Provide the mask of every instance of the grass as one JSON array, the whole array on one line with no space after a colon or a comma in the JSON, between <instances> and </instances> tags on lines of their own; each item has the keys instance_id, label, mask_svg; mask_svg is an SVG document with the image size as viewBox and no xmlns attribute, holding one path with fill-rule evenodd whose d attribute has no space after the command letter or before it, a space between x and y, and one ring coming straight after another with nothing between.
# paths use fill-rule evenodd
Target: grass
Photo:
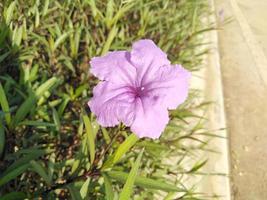
<instances>
[{"instance_id":1,"label":"grass","mask_svg":"<svg viewBox=\"0 0 267 200\"><path fill-rule=\"evenodd\" d=\"M0 153L1 157L0 168L0 195L10 200L14 196L18 199L42 197L44 199L102 199L118 199L120 195L128 195L125 191L133 191L125 185L134 185L132 199L152 199L156 196L165 196L165 199L197 199L201 197L194 188L186 184L186 179L192 177L206 162L198 159L197 151L205 149L207 142L198 139L197 135L208 135L203 126L204 118L195 114L207 104L198 102L198 92L192 90L188 101L178 109L171 112L171 120L160 140L153 141L148 139L136 140L127 127L105 128L99 126L87 106L87 102L92 95L92 89L98 81L89 73L89 62L92 57L102 55L111 50L128 49L133 42L141 38L151 38L167 53L172 63L179 63L191 71L198 70L206 50L201 50L201 35L211 28L202 24L201 18L207 16L209 12L206 0L98 0L26 0L7 0L0 3L0 82L0 101L1 105L0 116ZM127 179L131 166L139 166L139 174L133 183ZM140 163L134 163L143 148L144 152ZM165 158L175 158L171 163Z\"/></svg>"}]
</instances>

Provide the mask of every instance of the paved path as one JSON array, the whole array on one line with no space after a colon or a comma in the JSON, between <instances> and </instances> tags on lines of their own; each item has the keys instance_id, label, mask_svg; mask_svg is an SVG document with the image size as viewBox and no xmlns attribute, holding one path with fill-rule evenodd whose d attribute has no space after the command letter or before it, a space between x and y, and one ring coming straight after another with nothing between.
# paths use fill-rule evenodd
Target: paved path
<instances>
[{"instance_id":1,"label":"paved path","mask_svg":"<svg viewBox=\"0 0 267 200\"><path fill-rule=\"evenodd\" d=\"M223 30L219 31L219 40L224 96L227 126L229 135L231 160L231 172L232 196L234 200L267 200L267 64L266 60L267 56L267 0L215 0L217 12L223 9L226 17L233 16L233 21L223 27Z\"/></svg>"}]
</instances>

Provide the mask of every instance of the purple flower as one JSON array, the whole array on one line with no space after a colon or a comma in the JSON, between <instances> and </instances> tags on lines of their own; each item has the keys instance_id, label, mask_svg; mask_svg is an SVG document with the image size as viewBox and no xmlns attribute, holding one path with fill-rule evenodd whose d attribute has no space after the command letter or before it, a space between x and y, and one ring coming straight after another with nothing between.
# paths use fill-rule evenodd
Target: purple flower
<instances>
[{"instance_id":1,"label":"purple flower","mask_svg":"<svg viewBox=\"0 0 267 200\"><path fill-rule=\"evenodd\" d=\"M167 59L167 55L150 40L141 40L134 43L131 51L118 51L110 52L106 55L101 57L94 57L91 61L91 72L102 81L93 89L93 97L88 103L91 110L96 116L99 124L105 127L112 127L122 122L127 126L130 126L132 131L139 137L159 138L169 120L168 113L168 109L174 109L180 104L184 102L188 94L188 84L190 73L179 65L171 65L169 60Z\"/></svg>"}]
</instances>

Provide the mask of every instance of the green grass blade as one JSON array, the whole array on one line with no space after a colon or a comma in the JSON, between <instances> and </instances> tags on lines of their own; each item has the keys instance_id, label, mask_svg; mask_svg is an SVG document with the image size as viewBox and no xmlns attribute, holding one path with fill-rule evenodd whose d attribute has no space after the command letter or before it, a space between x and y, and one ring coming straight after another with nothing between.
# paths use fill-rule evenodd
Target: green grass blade
<instances>
[{"instance_id":1,"label":"green grass blade","mask_svg":"<svg viewBox=\"0 0 267 200\"><path fill-rule=\"evenodd\" d=\"M6 12L5 19L6 24L9 25L12 19L14 12L15 7L16 5L16 1L13 1L9 6Z\"/></svg>"},{"instance_id":2,"label":"green grass blade","mask_svg":"<svg viewBox=\"0 0 267 200\"><path fill-rule=\"evenodd\" d=\"M63 101L60 105L58 109L58 112L60 118L64 112L64 111L70 100L70 97L65 95L63 97Z\"/></svg>"},{"instance_id":3,"label":"green grass blade","mask_svg":"<svg viewBox=\"0 0 267 200\"><path fill-rule=\"evenodd\" d=\"M109 51L107 50L109 50L112 43L116 35L117 35L118 29L116 26L113 26L113 27L109 33L108 37L106 41L102 50L102 51L101 55L103 55Z\"/></svg>"},{"instance_id":4,"label":"green grass blade","mask_svg":"<svg viewBox=\"0 0 267 200\"><path fill-rule=\"evenodd\" d=\"M44 17L47 13L49 5L49 0L45 0L44 6L43 7L42 14Z\"/></svg>"},{"instance_id":5,"label":"green grass blade","mask_svg":"<svg viewBox=\"0 0 267 200\"><path fill-rule=\"evenodd\" d=\"M24 119L27 115L35 106L36 102L36 98L34 94L31 94L22 104L17 111L14 118L13 118L12 122L12 126L14 127L23 120L24 120Z\"/></svg>"},{"instance_id":6,"label":"green grass blade","mask_svg":"<svg viewBox=\"0 0 267 200\"><path fill-rule=\"evenodd\" d=\"M46 170L48 170L48 174L49 180L53 181L51 180L53 180L53 176L55 172L55 167L56 157L55 153L52 153L49 159L48 165L48 169Z\"/></svg>"},{"instance_id":7,"label":"green grass blade","mask_svg":"<svg viewBox=\"0 0 267 200\"><path fill-rule=\"evenodd\" d=\"M18 168L23 165L27 164L32 160L36 159L45 154L45 151L43 150L37 149L33 150L35 149L30 149L30 154L24 156L18 159L14 162L4 171L3 175L6 175L17 168Z\"/></svg>"},{"instance_id":8,"label":"green grass blade","mask_svg":"<svg viewBox=\"0 0 267 200\"><path fill-rule=\"evenodd\" d=\"M119 200L123 200L130 199L130 197L132 193L136 177L137 177L139 167L141 163L141 160L143 153L144 150L142 150L138 156L129 174L125 184L123 188L121 193L120 194Z\"/></svg>"},{"instance_id":9,"label":"green grass blade","mask_svg":"<svg viewBox=\"0 0 267 200\"><path fill-rule=\"evenodd\" d=\"M36 92L35 93L36 97L39 98L47 91L57 83L59 82L59 79L55 77L53 77L47 80L47 81L37 88Z\"/></svg>"},{"instance_id":10,"label":"green grass blade","mask_svg":"<svg viewBox=\"0 0 267 200\"><path fill-rule=\"evenodd\" d=\"M16 178L18 176L25 172L28 169L29 165L30 164L26 164L21 166L20 166L17 168L16 168L5 175L1 177L0 178L0 186L1 186Z\"/></svg>"},{"instance_id":11,"label":"green grass blade","mask_svg":"<svg viewBox=\"0 0 267 200\"><path fill-rule=\"evenodd\" d=\"M22 39L23 30L23 26L16 26L15 30L13 31L12 44L19 47L21 43Z\"/></svg>"},{"instance_id":12,"label":"green grass blade","mask_svg":"<svg viewBox=\"0 0 267 200\"><path fill-rule=\"evenodd\" d=\"M89 185L91 179L89 176L82 186L80 190L80 194L83 200L84 199L86 198L88 193Z\"/></svg>"},{"instance_id":13,"label":"green grass blade","mask_svg":"<svg viewBox=\"0 0 267 200\"><path fill-rule=\"evenodd\" d=\"M32 126L37 127L55 127L55 124L47 122L40 121L36 121L26 120L27 121L23 121L18 124L21 125Z\"/></svg>"},{"instance_id":14,"label":"green grass blade","mask_svg":"<svg viewBox=\"0 0 267 200\"><path fill-rule=\"evenodd\" d=\"M60 120L59 115L56 109L52 107L53 118L56 128L57 131L60 131L61 124Z\"/></svg>"},{"instance_id":15,"label":"green grass blade","mask_svg":"<svg viewBox=\"0 0 267 200\"><path fill-rule=\"evenodd\" d=\"M37 99L41 97L42 97L43 94L54 86L60 80L56 79L58 78L52 77L40 86L37 89L33 95L33 93L29 95L29 96L18 109L13 120L12 125L15 126L22 121L33 108L36 104Z\"/></svg>"},{"instance_id":16,"label":"green grass blade","mask_svg":"<svg viewBox=\"0 0 267 200\"><path fill-rule=\"evenodd\" d=\"M48 185L51 185L51 180L49 178L48 174L43 166L37 162L33 160L31 161L30 162L30 163L34 171L39 174Z\"/></svg>"},{"instance_id":17,"label":"green grass blade","mask_svg":"<svg viewBox=\"0 0 267 200\"><path fill-rule=\"evenodd\" d=\"M10 55L10 51L7 51L7 52L1 55L0 56L0 64L3 60L4 62L4 59Z\"/></svg>"},{"instance_id":18,"label":"green grass blade","mask_svg":"<svg viewBox=\"0 0 267 200\"><path fill-rule=\"evenodd\" d=\"M92 126L89 118L86 114L83 114L83 120L85 125L86 133L85 138L86 136L88 151L89 149L90 159L90 163L93 164L95 157L95 139Z\"/></svg>"},{"instance_id":19,"label":"green grass blade","mask_svg":"<svg viewBox=\"0 0 267 200\"><path fill-rule=\"evenodd\" d=\"M72 200L82 200L82 198L79 191L75 187L74 185L71 185L67 186L67 187L70 193L71 197Z\"/></svg>"},{"instance_id":20,"label":"green grass blade","mask_svg":"<svg viewBox=\"0 0 267 200\"><path fill-rule=\"evenodd\" d=\"M9 193L4 195L5 196L0 197L0 200L19 200L26 199L27 197L25 193L21 192L13 192Z\"/></svg>"},{"instance_id":21,"label":"green grass blade","mask_svg":"<svg viewBox=\"0 0 267 200\"><path fill-rule=\"evenodd\" d=\"M103 174L105 189L105 194L106 200L114 200L114 193L112 188L112 184L108 176L104 174Z\"/></svg>"},{"instance_id":22,"label":"green grass blade","mask_svg":"<svg viewBox=\"0 0 267 200\"><path fill-rule=\"evenodd\" d=\"M107 6L105 14L105 19L107 27L110 28L111 26L112 21L113 17L114 9L114 1L112 0L108 0Z\"/></svg>"},{"instance_id":23,"label":"green grass blade","mask_svg":"<svg viewBox=\"0 0 267 200\"><path fill-rule=\"evenodd\" d=\"M3 127L1 123L1 120L0 123L0 157L1 157L4 151L5 145L5 132Z\"/></svg>"},{"instance_id":24,"label":"green grass blade","mask_svg":"<svg viewBox=\"0 0 267 200\"><path fill-rule=\"evenodd\" d=\"M5 117L7 125L10 125L11 120L11 116L9 106L6 95L1 83L0 84L0 104L4 113L5 113Z\"/></svg>"},{"instance_id":25,"label":"green grass blade","mask_svg":"<svg viewBox=\"0 0 267 200\"><path fill-rule=\"evenodd\" d=\"M114 159L114 163L118 162L125 153L140 139L134 134L131 134L119 147L115 153Z\"/></svg>"},{"instance_id":26,"label":"green grass blade","mask_svg":"<svg viewBox=\"0 0 267 200\"><path fill-rule=\"evenodd\" d=\"M182 192L185 191L179 188L174 185L163 182L158 180L154 180L150 178L142 177L138 176L135 180L135 185L145 188L151 189L160 190L168 192ZM107 172L107 174L108 176L120 182L125 183L128 177L128 173L123 172L119 171L111 171Z\"/></svg>"},{"instance_id":27,"label":"green grass blade","mask_svg":"<svg viewBox=\"0 0 267 200\"><path fill-rule=\"evenodd\" d=\"M188 173L192 173L197 171L203 167L208 161L209 160L205 160L201 162L197 162L192 168L192 169L189 170Z\"/></svg>"},{"instance_id":28,"label":"green grass blade","mask_svg":"<svg viewBox=\"0 0 267 200\"><path fill-rule=\"evenodd\" d=\"M61 43L63 43L65 40L73 31L69 31L69 32L62 34L55 42L54 46L53 47L53 51L57 49Z\"/></svg>"},{"instance_id":29,"label":"green grass blade","mask_svg":"<svg viewBox=\"0 0 267 200\"><path fill-rule=\"evenodd\" d=\"M109 144L111 141L111 139L107 130L103 127L101 127L101 130L103 134L103 136L107 144Z\"/></svg>"},{"instance_id":30,"label":"green grass blade","mask_svg":"<svg viewBox=\"0 0 267 200\"><path fill-rule=\"evenodd\" d=\"M104 164L102 169L106 169L110 167L119 161L126 152L137 142L139 138L134 134L131 134L131 135L127 137L125 141L121 144L115 152Z\"/></svg>"}]
</instances>

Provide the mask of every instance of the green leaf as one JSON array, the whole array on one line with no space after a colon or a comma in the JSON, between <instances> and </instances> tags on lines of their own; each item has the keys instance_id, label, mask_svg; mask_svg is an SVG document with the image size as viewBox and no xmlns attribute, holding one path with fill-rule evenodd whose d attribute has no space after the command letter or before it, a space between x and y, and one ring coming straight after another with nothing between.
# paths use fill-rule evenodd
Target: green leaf
<instances>
[{"instance_id":1,"label":"green leaf","mask_svg":"<svg viewBox=\"0 0 267 200\"><path fill-rule=\"evenodd\" d=\"M114 193L112 188L112 184L108 176L104 174L103 174L105 189L105 196L106 200L114 200Z\"/></svg>"},{"instance_id":2,"label":"green leaf","mask_svg":"<svg viewBox=\"0 0 267 200\"><path fill-rule=\"evenodd\" d=\"M132 193L134 185L138 172L138 171L140 164L143 153L144 150L142 150L138 156L129 174L125 184L123 188L121 193L120 194L119 200L123 200L130 199L130 197Z\"/></svg>"},{"instance_id":3,"label":"green leaf","mask_svg":"<svg viewBox=\"0 0 267 200\"><path fill-rule=\"evenodd\" d=\"M108 0L107 7L106 5L105 19L107 27L109 28L111 27L111 23L113 18L114 8L114 1L112 0Z\"/></svg>"},{"instance_id":4,"label":"green leaf","mask_svg":"<svg viewBox=\"0 0 267 200\"><path fill-rule=\"evenodd\" d=\"M82 200L82 198L79 191L77 189L74 185L68 185L67 187L71 195L71 199L74 200Z\"/></svg>"},{"instance_id":5,"label":"green leaf","mask_svg":"<svg viewBox=\"0 0 267 200\"><path fill-rule=\"evenodd\" d=\"M96 18L98 17L96 16L99 16L103 18L102 14L101 16L101 11L98 11L100 10L96 7L96 3L95 0L85 0L85 3L89 4L92 12L93 17Z\"/></svg>"},{"instance_id":6,"label":"green leaf","mask_svg":"<svg viewBox=\"0 0 267 200\"><path fill-rule=\"evenodd\" d=\"M57 83L59 82L59 79L55 77L53 77L47 80L47 81L37 88L36 92L35 93L36 97L39 98L47 91Z\"/></svg>"},{"instance_id":7,"label":"green leaf","mask_svg":"<svg viewBox=\"0 0 267 200\"><path fill-rule=\"evenodd\" d=\"M57 78L53 77L52 77L36 89L35 93L30 94L29 96L18 109L13 120L12 125L15 126L24 119L27 115L33 108L33 106L35 106L37 99L38 99L46 92L57 83L58 83L59 80Z\"/></svg>"},{"instance_id":8,"label":"green leaf","mask_svg":"<svg viewBox=\"0 0 267 200\"><path fill-rule=\"evenodd\" d=\"M73 94L73 99L75 99L81 95L83 91L85 91L89 86L89 85L87 82L86 84L80 85L75 91L74 96Z\"/></svg>"},{"instance_id":9,"label":"green leaf","mask_svg":"<svg viewBox=\"0 0 267 200\"><path fill-rule=\"evenodd\" d=\"M185 191L179 188L174 185L169 184L161 181L139 176L135 178L135 185L145 188L151 189L160 190L168 192L182 192ZM128 173L123 172L119 171L111 171L107 172L107 174L108 176L120 182L125 183L128 177Z\"/></svg>"},{"instance_id":10,"label":"green leaf","mask_svg":"<svg viewBox=\"0 0 267 200\"><path fill-rule=\"evenodd\" d=\"M2 48L4 44L4 42L7 38L10 31L9 26L8 28L7 24L2 23L0 27L0 33L1 31L0 38L0 47ZM2 56L0 56L0 62L2 62ZM10 52L12 51L7 51ZM5 55L4 53L3 55Z\"/></svg>"},{"instance_id":11,"label":"green leaf","mask_svg":"<svg viewBox=\"0 0 267 200\"><path fill-rule=\"evenodd\" d=\"M32 68L29 75L29 80L30 82L36 80L38 77L39 65L35 64Z\"/></svg>"},{"instance_id":12,"label":"green leaf","mask_svg":"<svg viewBox=\"0 0 267 200\"><path fill-rule=\"evenodd\" d=\"M12 45L15 45L19 47L21 43L22 39L23 30L23 26L16 26L13 32L12 41Z\"/></svg>"},{"instance_id":13,"label":"green leaf","mask_svg":"<svg viewBox=\"0 0 267 200\"><path fill-rule=\"evenodd\" d=\"M150 149L154 151L161 151L168 150L169 148L169 147L163 144L153 142L149 141L141 141L143 142L139 142L137 145L137 146L144 147L148 149Z\"/></svg>"},{"instance_id":14,"label":"green leaf","mask_svg":"<svg viewBox=\"0 0 267 200\"><path fill-rule=\"evenodd\" d=\"M7 125L10 125L11 120L11 116L9 106L6 95L1 83L0 84L0 104L3 111L5 113L5 117Z\"/></svg>"},{"instance_id":15,"label":"green leaf","mask_svg":"<svg viewBox=\"0 0 267 200\"><path fill-rule=\"evenodd\" d=\"M80 162L81 162L79 158L80 157L76 158L73 164L72 163L71 174L72 176L76 171L77 170L78 170L80 166Z\"/></svg>"},{"instance_id":16,"label":"green leaf","mask_svg":"<svg viewBox=\"0 0 267 200\"><path fill-rule=\"evenodd\" d=\"M87 145L90 155L90 163L93 164L95 157L95 139L92 126L89 118L86 114L83 114L83 120L85 125L86 133L85 138L86 136Z\"/></svg>"},{"instance_id":17,"label":"green leaf","mask_svg":"<svg viewBox=\"0 0 267 200\"><path fill-rule=\"evenodd\" d=\"M116 151L104 164L102 169L106 169L110 167L119 161L126 152L137 142L139 138L134 134L131 134L131 135L127 137L125 141L120 145Z\"/></svg>"},{"instance_id":18,"label":"green leaf","mask_svg":"<svg viewBox=\"0 0 267 200\"><path fill-rule=\"evenodd\" d=\"M22 27L22 39L26 41L28 38L27 23L27 21L24 17Z\"/></svg>"},{"instance_id":19,"label":"green leaf","mask_svg":"<svg viewBox=\"0 0 267 200\"><path fill-rule=\"evenodd\" d=\"M13 179L14 179L18 176L25 172L28 169L29 165L30 164L26 164L21 166L17 168L16 168L5 175L1 177L0 178L0 186L1 186L7 183Z\"/></svg>"},{"instance_id":20,"label":"green leaf","mask_svg":"<svg viewBox=\"0 0 267 200\"><path fill-rule=\"evenodd\" d=\"M59 45L65 41L65 39L74 31L71 31L67 32L61 35L55 42L54 46L53 47L53 51L57 49Z\"/></svg>"},{"instance_id":21,"label":"green leaf","mask_svg":"<svg viewBox=\"0 0 267 200\"><path fill-rule=\"evenodd\" d=\"M45 37L42 37L32 32L29 34L33 37L34 37L35 40L43 44L43 46L44 44L46 48L50 48L48 47L50 46L48 41L47 41Z\"/></svg>"},{"instance_id":22,"label":"green leaf","mask_svg":"<svg viewBox=\"0 0 267 200\"><path fill-rule=\"evenodd\" d=\"M192 173L197 171L201 168L206 164L208 160L205 160L201 162L197 162L192 168L192 169L189 170L188 173Z\"/></svg>"},{"instance_id":23,"label":"green leaf","mask_svg":"<svg viewBox=\"0 0 267 200\"><path fill-rule=\"evenodd\" d=\"M59 118L61 116L63 116L61 115L65 112L64 111L70 100L70 97L65 95L63 97L63 101L60 105L58 109Z\"/></svg>"},{"instance_id":24,"label":"green leaf","mask_svg":"<svg viewBox=\"0 0 267 200\"><path fill-rule=\"evenodd\" d=\"M71 56L72 58L76 59L78 55L79 51L80 40L81 36L82 30L83 27L81 27L75 31L75 33L70 35L70 42Z\"/></svg>"},{"instance_id":25,"label":"green leaf","mask_svg":"<svg viewBox=\"0 0 267 200\"><path fill-rule=\"evenodd\" d=\"M101 130L103 134L103 136L107 144L109 144L111 141L111 139L107 130L103 127L101 127Z\"/></svg>"},{"instance_id":26,"label":"green leaf","mask_svg":"<svg viewBox=\"0 0 267 200\"><path fill-rule=\"evenodd\" d=\"M0 197L0 200L19 200L26 199L26 197L27 197L25 193L21 192L12 192L10 193L3 195L5 196Z\"/></svg>"},{"instance_id":27,"label":"green leaf","mask_svg":"<svg viewBox=\"0 0 267 200\"><path fill-rule=\"evenodd\" d=\"M175 196L178 195L174 192L169 192L164 198L164 200L171 200L175 199Z\"/></svg>"},{"instance_id":28,"label":"green leaf","mask_svg":"<svg viewBox=\"0 0 267 200\"><path fill-rule=\"evenodd\" d=\"M55 171L55 163L56 157L55 153L52 153L49 159L48 166L48 174L49 180L53 181L51 180L53 180L53 175Z\"/></svg>"},{"instance_id":29,"label":"green leaf","mask_svg":"<svg viewBox=\"0 0 267 200\"><path fill-rule=\"evenodd\" d=\"M12 19L14 12L15 7L16 5L16 1L13 1L9 6L6 12L5 21L7 25L9 25Z\"/></svg>"},{"instance_id":30,"label":"green leaf","mask_svg":"<svg viewBox=\"0 0 267 200\"><path fill-rule=\"evenodd\" d=\"M26 120L19 123L19 125L33 126L38 127L55 127L55 124L47 122L40 121L36 121Z\"/></svg>"},{"instance_id":31,"label":"green leaf","mask_svg":"<svg viewBox=\"0 0 267 200\"><path fill-rule=\"evenodd\" d=\"M113 18L109 25L112 26L113 24L115 25L118 21L120 19L125 15L125 13L133 7L137 1L133 1L129 3L126 3L124 6L120 7L120 8L116 13L116 14Z\"/></svg>"},{"instance_id":32,"label":"green leaf","mask_svg":"<svg viewBox=\"0 0 267 200\"><path fill-rule=\"evenodd\" d=\"M115 163L120 160L123 155L140 139L134 134L131 134L119 147L115 153L114 160Z\"/></svg>"},{"instance_id":33,"label":"green leaf","mask_svg":"<svg viewBox=\"0 0 267 200\"><path fill-rule=\"evenodd\" d=\"M10 52L11 51L7 51L7 52L1 55L0 56L0 63L7 57L9 56Z\"/></svg>"},{"instance_id":34,"label":"green leaf","mask_svg":"<svg viewBox=\"0 0 267 200\"><path fill-rule=\"evenodd\" d=\"M87 197L89 186L90 180L91 180L89 176L82 186L80 190L80 194L83 200L84 199Z\"/></svg>"},{"instance_id":35,"label":"green leaf","mask_svg":"<svg viewBox=\"0 0 267 200\"><path fill-rule=\"evenodd\" d=\"M17 168L18 168L23 165L28 164L30 161L38 158L46 153L44 150L36 149L30 149L30 154L24 156L18 159L14 162L4 171L3 175L6 175Z\"/></svg>"},{"instance_id":36,"label":"green leaf","mask_svg":"<svg viewBox=\"0 0 267 200\"><path fill-rule=\"evenodd\" d=\"M1 123L1 120L0 123L0 157L1 157L4 151L5 145L5 132L3 127Z\"/></svg>"},{"instance_id":37,"label":"green leaf","mask_svg":"<svg viewBox=\"0 0 267 200\"><path fill-rule=\"evenodd\" d=\"M49 0L45 0L44 6L43 7L42 14L44 17L47 13L49 5Z\"/></svg>"},{"instance_id":38,"label":"green leaf","mask_svg":"<svg viewBox=\"0 0 267 200\"><path fill-rule=\"evenodd\" d=\"M22 104L17 111L14 118L13 118L12 122L12 126L15 126L24 119L31 110L34 109L36 102L36 98L34 94L31 94Z\"/></svg>"},{"instance_id":39,"label":"green leaf","mask_svg":"<svg viewBox=\"0 0 267 200\"><path fill-rule=\"evenodd\" d=\"M36 6L35 13L35 28L37 28L39 26L40 22L40 16L37 4Z\"/></svg>"},{"instance_id":40,"label":"green leaf","mask_svg":"<svg viewBox=\"0 0 267 200\"><path fill-rule=\"evenodd\" d=\"M38 173L48 185L51 185L51 180L49 178L48 174L43 166L37 162L33 160L31 161L30 162L30 163L36 173Z\"/></svg>"},{"instance_id":41,"label":"green leaf","mask_svg":"<svg viewBox=\"0 0 267 200\"><path fill-rule=\"evenodd\" d=\"M53 115L53 119L56 126L56 130L59 131L61 126L61 125L58 113L56 109L52 107Z\"/></svg>"},{"instance_id":42,"label":"green leaf","mask_svg":"<svg viewBox=\"0 0 267 200\"><path fill-rule=\"evenodd\" d=\"M118 29L116 26L113 26L112 30L110 31L107 39L102 50L101 56L102 55L103 55L109 51L107 50L109 50L112 43L116 35L117 35Z\"/></svg>"}]
</instances>

